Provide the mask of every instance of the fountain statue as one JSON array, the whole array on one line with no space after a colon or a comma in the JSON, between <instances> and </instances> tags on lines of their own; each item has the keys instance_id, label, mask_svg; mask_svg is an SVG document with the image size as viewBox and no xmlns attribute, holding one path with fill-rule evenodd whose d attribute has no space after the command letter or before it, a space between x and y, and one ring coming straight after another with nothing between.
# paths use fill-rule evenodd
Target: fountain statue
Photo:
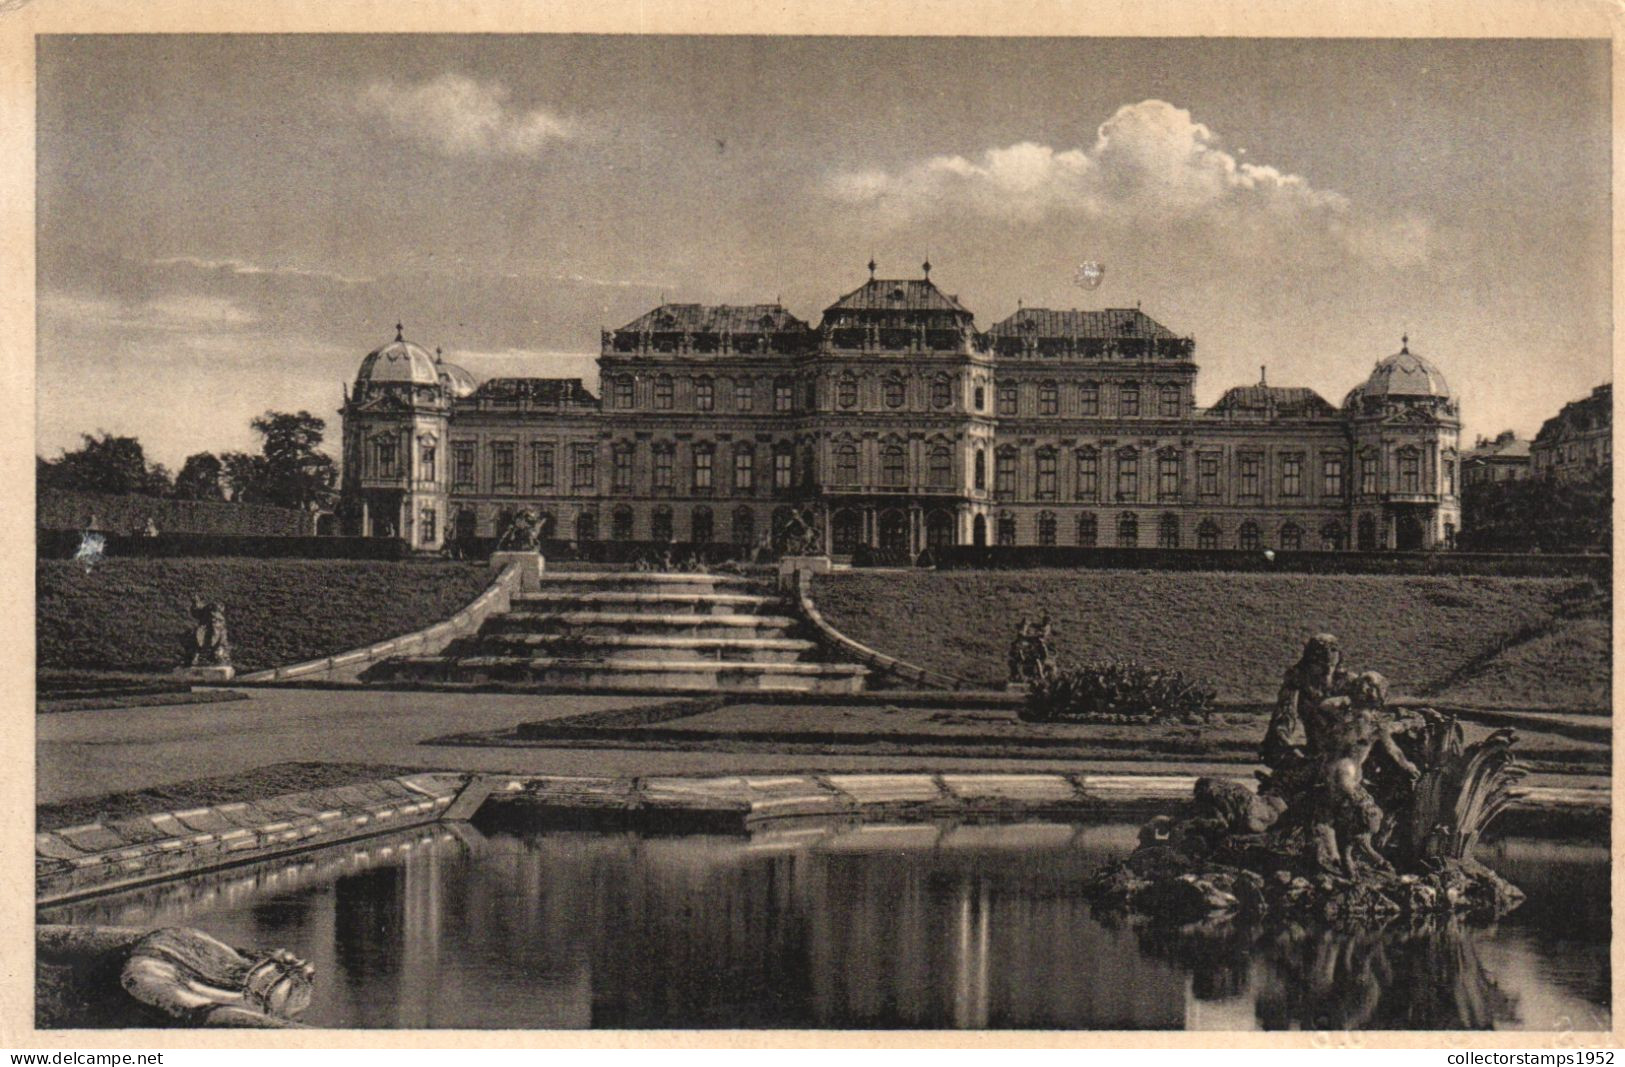
<instances>
[{"instance_id":1,"label":"fountain statue","mask_svg":"<svg viewBox=\"0 0 1625 1067\"><path fill-rule=\"evenodd\" d=\"M1523 772L1513 757L1516 732L1503 728L1468 746L1459 722L1430 708L1396 709L1387 706L1387 680L1374 671L1352 676L1342 669L1335 636L1312 637L1298 663L1288 670L1260 751L1266 767L1256 791L1230 779L1199 778L1189 810L1180 817L1157 816L1141 830L1138 850L1093 876L1087 890L1100 906L1184 920L1234 913L1261 917L1275 913L1361 919L1458 913L1472 919L1494 919L1518 906L1524 894L1471 856L1482 832L1506 807Z\"/></svg>"},{"instance_id":2,"label":"fountain statue","mask_svg":"<svg viewBox=\"0 0 1625 1067\"><path fill-rule=\"evenodd\" d=\"M186 644L187 667L229 667L231 660L224 605L217 601L208 601L195 593L188 609L194 623Z\"/></svg>"},{"instance_id":3,"label":"fountain statue","mask_svg":"<svg viewBox=\"0 0 1625 1067\"><path fill-rule=\"evenodd\" d=\"M1046 610L1037 619L1023 618L1010 644L1007 657L1010 687L1020 687L1044 682L1055 673L1053 643L1053 623Z\"/></svg>"}]
</instances>

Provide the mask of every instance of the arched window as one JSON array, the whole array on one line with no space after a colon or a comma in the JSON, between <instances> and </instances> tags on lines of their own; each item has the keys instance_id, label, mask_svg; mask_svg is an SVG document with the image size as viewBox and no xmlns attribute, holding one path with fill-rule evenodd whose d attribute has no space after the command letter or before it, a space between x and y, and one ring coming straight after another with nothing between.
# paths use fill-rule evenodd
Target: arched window
<instances>
[{"instance_id":1,"label":"arched window","mask_svg":"<svg viewBox=\"0 0 1625 1067\"><path fill-rule=\"evenodd\" d=\"M672 378L668 375L661 375L656 378L654 392L654 408L661 410L668 410L672 408L674 391Z\"/></svg>"},{"instance_id":2,"label":"arched window","mask_svg":"<svg viewBox=\"0 0 1625 1067\"><path fill-rule=\"evenodd\" d=\"M755 543L754 520L754 513L749 507L741 506L735 510L732 522L732 541L736 546L749 547Z\"/></svg>"},{"instance_id":3,"label":"arched window","mask_svg":"<svg viewBox=\"0 0 1625 1067\"><path fill-rule=\"evenodd\" d=\"M750 494L754 488L755 459L753 446L745 443L740 443L733 446L734 482L735 491L742 494Z\"/></svg>"},{"instance_id":4,"label":"arched window","mask_svg":"<svg viewBox=\"0 0 1625 1067\"><path fill-rule=\"evenodd\" d=\"M1371 515L1362 515L1358 521L1357 532L1357 545L1359 551L1373 551L1377 549L1377 543L1375 523Z\"/></svg>"},{"instance_id":5,"label":"arched window","mask_svg":"<svg viewBox=\"0 0 1625 1067\"><path fill-rule=\"evenodd\" d=\"M1088 512L1078 514L1076 522L1076 543L1081 547L1095 547L1098 542L1098 521L1095 514Z\"/></svg>"},{"instance_id":6,"label":"arched window","mask_svg":"<svg viewBox=\"0 0 1625 1067\"><path fill-rule=\"evenodd\" d=\"M1171 549L1180 547L1180 532L1178 516L1172 513L1165 513L1159 518L1158 535L1158 548Z\"/></svg>"},{"instance_id":7,"label":"arched window","mask_svg":"<svg viewBox=\"0 0 1625 1067\"><path fill-rule=\"evenodd\" d=\"M842 510L836 512L832 518L832 549L836 554L849 555L854 552L860 540L862 518L858 512L850 510Z\"/></svg>"},{"instance_id":8,"label":"arched window","mask_svg":"<svg viewBox=\"0 0 1625 1067\"><path fill-rule=\"evenodd\" d=\"M979 385L974 388L974 410L981 411L985 409L985 388Z\"/></svg>"},{"instance_id":9,"label":"arched window","mask_svg":"<svg viewBox=\"0 0 1625 1067\"><path fill-rule=\"evenodd\" d=\"M698 411L711 411L714 407L714 383L712 378L703 376L695 379L695 406Z\"/></svg>"},{"instance_id":10,"label":"arched window","mask_svg":"<svg viewBox=\"0 0 1625 1067\"><path fill-rule=\"evenodd\" d=\"M1055 513L1047 510L1039 513L1037 520L1037 541L1040 546L1054 546L1057 542L1057 521Z\"/></svg>"},{"instance_id":11,"label":"arched window","mask_svg":"<svg viewBox=\"0 0 1625 1067\"><path fill-rule=\"evenodd\" d=\"M697 442L692 449L692 487L695 495L710 495L713 487L714 459L714 446L708 442Z\"/></svg>"},{"instance_id":12,"label":"arched window","mask_svg":"<svg viewBox=\"0 0 1625 1067\"><path fill-rule=\"evenodd\" d=\"M633 539L634 514L629 506L621 505L612 510L612 539L619 541L629 541Z\"/></svg>"},{"instance_id":13,"label":"arched window","mask_svg":"<svg viewBox=\"0 0 1625 1067\"><path fill-rule=\"evenodd\" d=\"M576 519L576 540L581 543L587 543L596 541L597 533L597 513L589 511L584 511Z\"/></svg>"},{"instance_id":14,"label":"arched window","mask_svg":"<svg viewBox=\"0 0 1625 1067\"><path fill-rule=\"evenodd\" d=\"M883 384L883 396L886 406L893 408L899 408L903 405L905 397L905 385L901 377L888 377Z\"/></svg>"},{"instance_id":15,"label":"arched window","mask_svg":"<svg viewBox=\"0 0 1625 1067\"><path fill-rule=\"evenodd\" d=\"M985 451L979 448L974 453L974 487L978 490L986 489Z\"/></svg>"},{"instance_id":16,"label":"arched window","mask_svg":"<svg viewBox=\"0 0 1625 1067\"><path fill-rule=\"evenodd\" d=\"M1258 525L1250 520L1242 523L1238 530L1237 539L1238 549L1255 552L1260 546L1260 533Z\"/></svg>"},{"instance_id":17,"label":"arched window","mask_svg":"<svg viewBox=\"0 0 1625 1067\"><path fill-rule=\"evenodd\" d=\"M948 444L939 442L931 446L928 457L928 475L930 487L937 489L948 489L953 487L952 452Z\"/></svg>"},{"instance_id":18,"label":"arched window","mask_svg":"<svg viewBox=\"0 0 1625 1067\"><path fill-rule=\"evenodd\" d=\"M1117 542L1119 547L1138 547L1138 527L1137 516L1133 513L1123 513L1118 519Z\"/></svg>"},{"instance_id":19,"label":"arched window","mask_svg":"<svg viewBox=\"0 0 1625 1067\"><path fill-rule=\"evenodd\" d=\"M859 484L859 447L853 442L847 441L836 445L836 483L842 485L850 486Z\"/></svg>"},{"instance_id":20,"label":"arched window","mask_svg":"<svg viewBox=\"0 0 1625 1067\"><path fill-rule=\"evenodd\" d=\"M1400 492L1410 494L1421 493L1420 454L1416 448L1406 447L1397 452L1400 487Z\"/></svg>"},{"instance_id":21,"label":"arched window","mask_svg":"<svg viewBox=\"0 0 1625 1067\"><path fill-rule=\"evenodd\" d=\"M906 485L906 468L904 447L896 442L883 445L881 452L881 462L882 484L896 487Z\"/></svg>"},{"instance_id":22,"label":"arched window","mask_svg":"<svg viewBox=\"0 0 1625 1067\"><path fill-rule=\"evenodd\" d=\"M1219 548L1220 532L1218 525L1213 520L1204 520L1197 527L1198 548L1206 550L1215 550Z\"/></svg>"},{"instance_id":23,"label":"arched window","mask_svg":"<svg viewBox=\"0 0 1625 1067\"><path fill-rule=\"evenodd\" d=\"M1341 551L1345 546L1345 533L1343 527L1338 522L1328 522L1320 529L1321 547L1322 551Z\"/></svg>"},{"instance_id":24,"label":"arched window","mask_svg":"<svg viewBox=\"0 0 1625 1067\"><path fill-rule=\"evenodd\" d=\"M1159 414L1166 418L1178 418L1181 412L1181 392L1179 386L1172 384L1165 384L1160 387L1159 394Z\"/></svg>"},{"instance_id":25,"label":"arched window","mask_svg":"<svg viewBox=\"0 0 1625 1067\"><path fill-rule=\"evenodd\" d=\"M1039 414L1051 416L1058 414L1058 400L1059 392L1057 383L1053 381L1044 381L1039 384Z\"/></svg>"},{"instance_id":26,"label":"arched window","mask_svg":"<svg viewBox=\"0 0 1625 1067\"><path fill-rule=\"evenodd\" d=\"M660 505L655 508L651 516L651 540L658 542L671 542L674 538L672 511L668 505Z\"/></svg>"},{"instance_id":27,"label":"arched window","mask_svg":"<svg viewBox=\"0 0 1625 1067\"><path fill-rule=\"evenodd\" d=\"M931 400L933 407L940 409L948 407L952 401L952 382L947 376L939 376L933 379L931 390Z\"/></svg>"},{"instance_id":28,"label":"arched window","mask_svg":"<svg viewBox=\"0 0 1625 1067\"><path fill-rule=\"evenodd\" d=\"M850 408L856 405L858 397L858 385L856 379L848 373L840 378L837 388L837 398L839 406L846 408Z\"/></svg>"},{"instance_id":29,"label":"arched window","mask_svg":"<svg viewBox=\"0 0 1625 1067\"><path fill-rule=\"evenodd\" d=\"M1013 514L1006 512L998 516L996 522L996 543L1000 546L1014 546L1016 542L1016 520Z\"/></svg>"},{"instance_id":30,"label":"arched window","mask_svg":"<svg viewBox=\"0 0 1625 1067\"><path fill-rule=\"evenodd\" d=\"M713 513L710 507L701 505L695 508L691 515L691 541L697 544L703 544L711 542L714 536L714 520Z\"/></svg>"},{"instance_id":31,"label":"arched window","mask_svg":"<svg viewBox=\"0 0 1625 1067\"><path fill-rule=\"evenodd\" d=\"M1279 547L1284 551L1298 551L1302 549L1302 539L1303 533L1301 528L1295 524L1290 522L1283 525L1279 531Z\"/></svg>"}]
</instances>

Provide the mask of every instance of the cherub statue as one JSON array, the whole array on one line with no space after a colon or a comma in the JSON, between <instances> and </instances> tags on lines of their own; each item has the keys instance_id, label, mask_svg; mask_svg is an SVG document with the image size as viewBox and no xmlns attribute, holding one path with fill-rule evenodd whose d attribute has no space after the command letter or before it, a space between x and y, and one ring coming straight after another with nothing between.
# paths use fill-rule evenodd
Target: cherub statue
<instances>
[{"instance_id":1,"label":"cherub statue","mask_svg":"<svg viewBox=\"0 0 1625 1067\"><path fill-rule=\"evenodd\" d=\"M1280 776L1283 771L1289 778L1295 769L1314 761L1323 749L1319 708L1323 701L1338 694L1348 683L1348 675L1342 668L1338 640L1334 635L1323 633L1312 636L1306 643L1298 662L1285 672L1275 711L1268 725L1260 753L1262 761Z\"/></svg>"},{"instance_id":2,"label":"cherub statue","mask_svg":"<svg viewBox=\"0 0 1625 1067\"><path fill-rule=\"evenodd\" d=\"M1365 766L1374 748L1379 747L1414 783L1422 774L1393 739L1394 724L1384 711L1389 684L1381 674L1368 670L1354 679L1347 695L1329 697L1320 703L1325 752L1321 765L1321 779L1312 828L1317 860L1325 867L1331 858L1326 854L1329 843L1346 876L1357 877L1356 856L1381 869L1391 869L1391 865L1376 849L1371 839L1383 826L1385 814L1365 786Z\"/></svg>"}]
</instances>

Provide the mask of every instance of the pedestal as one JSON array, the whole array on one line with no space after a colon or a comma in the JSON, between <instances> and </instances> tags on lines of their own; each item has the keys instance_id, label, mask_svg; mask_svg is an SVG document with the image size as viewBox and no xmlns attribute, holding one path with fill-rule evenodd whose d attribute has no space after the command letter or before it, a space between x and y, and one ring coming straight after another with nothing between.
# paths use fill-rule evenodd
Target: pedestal
<instances>
[{"instance_id":1,"label":"pedestal","mask_svg":"<svg viewBox=\"0 0 1625 1067\"><path fill-rule=\"evenodd\" d=\"M189 682L205 684L230 682L235 676L235 668L228 664L213 665L185 666L177 669L176 676Z\"/></svg>"},{"instance_id":2,"label":"pedestal","mask_svg":"<svg viewBox=\"0 0 1625 1067\"><path fill-rule=\"evenodd\" d=\"M540 587L539 579L544 567L544 559L538 551L497 551L492 554L490 561L491 572L494 577L510 564L517 564L521 569L521 582L519 591L523 593L534 593L539 591Z\"/></svg>"},{"instance_id":3,"label":"pedestal","mask_svg":"<svg viewBox=\"0 0 1625 1067\"><path fill-rule=\"evenodd\" d=\"M819 556L786 556L781 558L779 564L779 585L782 590L793 590L797 582L797 575L801 573L814 574L826 574L831 572L833 566L829 555Z\"/></svg>"}]
</instances>

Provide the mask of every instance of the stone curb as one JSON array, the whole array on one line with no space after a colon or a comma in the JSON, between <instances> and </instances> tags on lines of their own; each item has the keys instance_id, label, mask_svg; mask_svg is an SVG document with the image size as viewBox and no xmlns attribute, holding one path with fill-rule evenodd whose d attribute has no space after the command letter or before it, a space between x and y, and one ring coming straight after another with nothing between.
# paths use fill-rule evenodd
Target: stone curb
<instances>
[{"instance_id":1,"label":"stone curb","mask_svg":"<svg viewBox=\"0 0 1625 1067\"><path fill-rule=\"evenodd\" d=\"M366 783L270 797L250 802L239 802L131 817L36 833L36 906L62 903L78 897L191 874L438 821L469 779L463 774L426 773Z\"/></svg>"}]
</instances>

